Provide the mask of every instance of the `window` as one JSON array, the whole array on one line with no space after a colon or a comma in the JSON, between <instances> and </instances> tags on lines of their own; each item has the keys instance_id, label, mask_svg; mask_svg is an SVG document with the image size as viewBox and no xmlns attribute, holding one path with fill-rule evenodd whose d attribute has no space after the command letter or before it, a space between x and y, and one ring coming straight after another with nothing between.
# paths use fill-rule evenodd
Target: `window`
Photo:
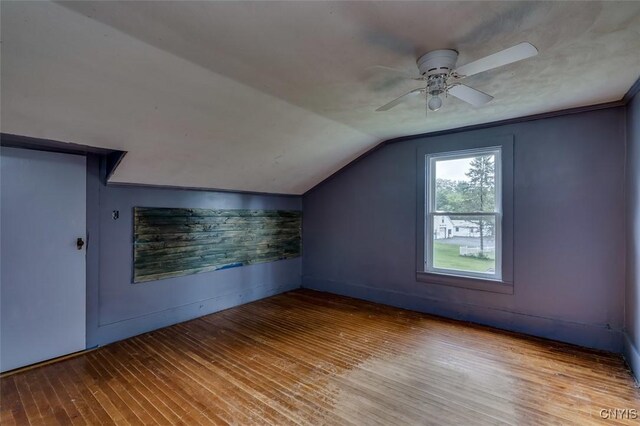
<instances>
[{"instance_id":1,"label":"window","mask_svg":"<svg viewBox=\"0 0 640 426\"><path fill-rule=\"evenodd\" d=\"M426 158L425 249L425 272L440 274L496 280L502 280L502 174L501 147L486 148L452 152L429 154Z\"/></svg>"},{"instance_id":2,"label":"window","mask_svg":"<svg viewBox=\"0 0 640 426\"><path fill-rule=\"evenodd\" d=\"M491 135L484 132L467 132L450 135L427 137L417 142L416 205L417 222L416 245L416 280L427 285L450 286L471 290L514 295L514 253L513 246L514 224L514 134ZM483 191L481 204L469 172L472 159L488 155L493 162L493 191ZM444 179L441 185L436 185L438 178Z\"/></svg>"}]
</instances>

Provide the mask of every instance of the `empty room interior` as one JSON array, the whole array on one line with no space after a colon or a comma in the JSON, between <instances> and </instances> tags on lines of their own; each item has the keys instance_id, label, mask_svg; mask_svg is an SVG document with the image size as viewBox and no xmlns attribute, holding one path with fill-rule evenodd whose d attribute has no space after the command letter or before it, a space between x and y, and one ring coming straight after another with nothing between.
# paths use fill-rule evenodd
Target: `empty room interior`
<instances>
[{"instance_id":1,"label":"empty room interior","mask_svg":"<svg viewBox=\"0 0 640 426\"><path fill-rule=\"evenodd\" d=\"M0 1L0 134L0 423L4 425L537 425L640 424L640 1L4 1Z\"/></svg>"}]
</instances>

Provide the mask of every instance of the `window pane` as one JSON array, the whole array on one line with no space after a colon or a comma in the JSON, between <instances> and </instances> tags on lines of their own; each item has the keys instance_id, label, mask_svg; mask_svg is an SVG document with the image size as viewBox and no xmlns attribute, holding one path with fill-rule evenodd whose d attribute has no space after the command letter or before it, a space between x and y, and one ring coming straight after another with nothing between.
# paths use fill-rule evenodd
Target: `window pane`
<instances>
[{"instance_id":1,"label":"window pane","mask_svg":"<svg viewBox=\"0 0 640 426\"><path fill-rule=\"evenodd\" d=\"M495 163L495 154L487 154L463 158L449 159L435 159L435 210L451 212L494 212L496 208Z\"/></svg>"},{"instance_id":2,"label":"window pane","mask_svg":"<svg viewBox=\"0 0 640 426\"><path fill-rule=\"evenodd\" d=\"M444 269L454 271L482 273L494 275L496 266L495 216L481 216L457 215L453 216L439 215L433 215L433 268Z\"/></svg>"}]
</instances>

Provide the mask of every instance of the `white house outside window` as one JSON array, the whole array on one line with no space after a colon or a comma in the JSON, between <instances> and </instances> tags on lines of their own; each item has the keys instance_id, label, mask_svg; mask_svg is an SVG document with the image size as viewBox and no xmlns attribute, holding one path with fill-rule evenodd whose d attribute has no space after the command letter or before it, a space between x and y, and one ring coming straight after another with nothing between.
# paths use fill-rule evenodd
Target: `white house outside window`
<instances>
[{"instance_id":1,"label":"white house outside window","mask_svg":"<svg viewBox=\"0 0 640 426\"><path fill-rule=\"evenodd\" d=\"M427 156L427 173L425 229L425 264L427 272L442 274L497 280L501 280L502 260L502 243L501 151L499 147L432 154Z\"/></svg>"}]
</instances>

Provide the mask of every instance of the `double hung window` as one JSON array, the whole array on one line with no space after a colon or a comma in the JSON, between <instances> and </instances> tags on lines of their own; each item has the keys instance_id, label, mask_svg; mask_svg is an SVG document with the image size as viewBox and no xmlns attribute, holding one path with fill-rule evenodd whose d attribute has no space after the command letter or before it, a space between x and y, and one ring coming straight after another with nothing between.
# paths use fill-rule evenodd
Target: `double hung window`
<instances>
[{"instance_id":1,"label":"double hung window","mask_svg":"<svg viewBox=\"0 0 640 426\"><path fill-rule=\"evenodd\" d=\"M501 281L502 277L502 189L501 150L500 146L469 150L439 153L427 155L426 161L425 246L425 271L431 273L478 278Z\"/></svg>"}]
</instances>

